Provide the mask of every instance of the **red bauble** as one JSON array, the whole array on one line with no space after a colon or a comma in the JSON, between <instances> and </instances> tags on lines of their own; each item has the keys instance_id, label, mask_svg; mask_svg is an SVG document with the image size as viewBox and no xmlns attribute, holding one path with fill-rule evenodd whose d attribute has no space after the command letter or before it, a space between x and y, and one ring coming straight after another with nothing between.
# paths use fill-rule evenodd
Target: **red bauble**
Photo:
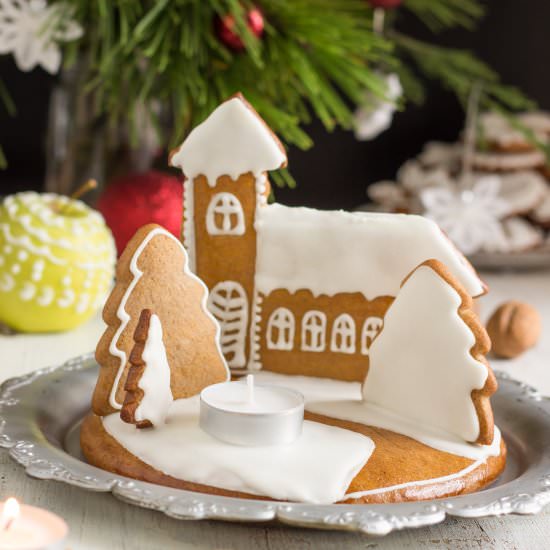
<instances>
[{"instance_id":1,"label":"red bauble","mask_svg":"<svg viewBox=\"0 0 550 550\"><path fill-rule=\"evenodd\" d=\"M404 0L368 0L368 1L372 7L377 8L389 9L393 9L401 5L403 1Z\"/></svg>"},{"instance_id":2,"label":"red bauble","mask_svg":"<svg viewBox=\"0 0 550 550\"><path fill-rule=\"evenodd\" d=\"M179 238L181 237L183 191L182 179L156 170L143 173L128 174L111 181L101 196L98 202L98 209L103 215L114 236L118 253L121 254L127 243L139 228L149 223L156 223L162 226Z\"/></svg>"},{"instance_id":3,"label":"red bauble","mask_svg":"<svg viewBox=\"0 0 550 550\"><path fill-rule=\"evenodd\" d=\"M222 17L218 17L215 24L217 34L220 39L226 46L235 51L242 51L245 47L244 43L239 35L235 33L235 20L233 16L229 14ZM247 14L247 25L250 31L258 38L262 36L264 29L264 19L261 11L257 8L251 8Z\"/></svg>"}]
</instances>

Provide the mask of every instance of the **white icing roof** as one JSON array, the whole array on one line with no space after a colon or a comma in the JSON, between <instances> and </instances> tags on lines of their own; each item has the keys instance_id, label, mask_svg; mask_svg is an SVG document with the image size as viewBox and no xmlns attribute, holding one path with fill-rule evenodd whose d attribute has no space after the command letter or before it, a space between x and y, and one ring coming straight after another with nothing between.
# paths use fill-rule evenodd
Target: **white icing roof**
<instances>
[{"instance_id":1,"label":"white icing roof","mask_svg":"<svg viewBox=\"0 0 550 550\"><path fill-rule=\"evenodd\" d=\"M286 157L283 146L254 109L240 96L236 96L218 106L204 122L194 128L178 150L171 156L170 163L182 170L187 177L192 179L202 174L206 176L210 185L214 186L218 177L228 175L235 180L241 175L250 172L257 176L263 172L280 168L286 164Z\"/></svg>"},{"instance_id":2,"label":"white icing roof","mask_svg":"<svg viewBox=\"0 0 550 550\"><path fill-rule=\"evenodd\" d=\"M258 235L256 277L256 290L266 294L278 288L285 288L292 292L302 289L311 289L315 295L323 294L332 295L342 292L362 292L367 299L385 295L396 296L403 280L414 268L427 259L436 259L444 263L472 296L483 294L485 290L483 284L471 266L434 222L420 216L400 214L352 213L341 211L323 211L301 207L295 208L274 204L258 209L256 227Z\"/></svg>"}]
</instances>

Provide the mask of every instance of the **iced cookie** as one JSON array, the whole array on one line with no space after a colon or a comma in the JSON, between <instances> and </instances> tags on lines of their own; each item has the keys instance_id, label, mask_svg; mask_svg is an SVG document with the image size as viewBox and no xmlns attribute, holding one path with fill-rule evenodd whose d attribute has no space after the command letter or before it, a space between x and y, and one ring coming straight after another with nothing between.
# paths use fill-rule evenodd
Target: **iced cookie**
<instances>
[{"instance_id":1,"label":"iced cookie","mask_svg":"<svg viewBox=\"0 0 550 550\"><path fill-rule=\"evenodd\" d=\"M514 152L507 153L485 152L475 152L472 158L473 166L477 169L483 171L503 172L521 170L532 170L544 166L546 159L545 155L542 151L536 150L531 151L514 153Z\"/></svg>"},{"instance_id":2,"label":"iced cookie","mask_svg":"<svg viewBox=\"0 0 550 550\"><path fill-rule=\"evenodd\" d=\"M514 127L512 123L499 113L491 112L487 112L480 116L480 123L483 140L490 149L506 153L519 153L531 151L535 149L534 145L520 128ZM550 114L542 112L526 112L516 116L517 122L527 130L532 132L535 138L543 142L547 140L550 133Z\"/></svg>"},{"instance_id":3,"label":"iced cookie","mask_svg":"<svg viewBox=\"0 0 550 550\"><path fill-rule=\"evenodd\" d=\"M205 294L192 289L201 285L186 271L186 256L178 242L156 234L148 243L151 227L138 236L119 266L117 285L106 307L105 318L109 326L97 349L101 366L94 410L85 420L81 432L82 451L92 464L116 473L162 485L231 496L314 503L401 502L443 497L474 491L495 479L505 467L506 446L493 422L490 398L497 385L484 356L490 344L473 310L472 299L487 290L471 266L433 221L414 215L331 212L266 203L267 172L285 164L286 158L279 142L247 102L237 95L217 108L171 156L172 164L183 167L186 176L185 241L195 270L211 289L207 304L222 326L218 336L203 308ZM228 361L234 369L254 369L259 382L293 388L304 395L306 413L301 436L288 446L234 446L211 436L200 428L200 388L228 377L214 344L217 338ZM142 384L151 362L145 350L148 342L162 359L162 340L171 374L172 403L166 396L166 384ZM114 404L129 394L130 421L150 421L152 428L139 430L124 420ZM154 281L134 304L132 288L147 280ZM154 396L151 410L136 414L148 395ZM157 315L162 329L154 331L153 315ZM125 374L131 347L131 375Z\"/></svg>"},{"instance_id":4,"label":"iced cookie","mask_svg":"<svg viewBox=\"0 0 550 550\"><path fill-rule=\"evenodd\" d=\"M135 424L137 428L145 428L164 423L168 411L173 400L170 384L170 368L163 340L162 324L158 316L145 308L141 313L139 321L134 334L134 345L129 357L130 365L124 387L126 391L124 403L121 409L121 419L128 423Z\"/></svg>"},{"instance_id":5,"label":"iced cookie","mask_svg":"<svg viewBox=\"0 0 550 550\"><path fill-rule=\"evenodd\" d=\"M368 367L369 346L383 323L383 318L404 277L421 262L434 257L444 262L472 296L482 294L485 288L470 265L433 222L418 216L354 213L288 207L277 203L268 204L265 198L268 187L267 172L286 164L286 157L280 143L252 107L237 95L220 105L171 155L170 163L183 169L185 175L184 236L191 264L210 289L209 308L221 325L221 345L230 368L264 369L290 374L300 374L361 381ZM433 172L433 179L439 181L439 173Z\"/></svg>"},{"instance_id":6,"label":"iced cookie","mask_svg":"<svg viewBox=\"0 0 550 550\"><path fill-rule=\"evenodd\" d=\"M442 263L429 259L415 269L405 280L396 298L387 311L383 329L373 343L370 350L370 367L364 386L364 400L395 412L412 421L452 433L467 441L488 445L492 443L494 426L489 398L497 389L496 379L484 357L490 348L490 339L473 309L472 299ZM423 300L429 300L429 307L422 307Z\"/></svg>"},{"instance_id":7,"label":"iced cookie","mask_svg":"<svg viewBox=\"0 0 550 550\"><path fill-rule=\"evenodd\" d=\"M96 358L101 367L92 403L95 414L107 414L121 409L125 398L125 384L130 364L129 356L134 344L134 335L142 310L151 309L162 322L163 340L170 368L171 390L174 398L187 397L195 394L207 385L225 380L228 376L227 368L219 347L219 327L206 308L208 292L204 285L189 269L186 251L176 238L160 226L152 224L141 228L131 240L118 261L116 272L116 284L104 307L103 317L107 327L98 344L96 351Z\"/></svg>"},{"instance_id":8,"label":"iced cookie","mask_svg":"<svg viewBox=\"0 0 550 550\"><path fill-rule=\"evenodd\" d=\"M363 385L327 379L266 373L259 379L265 383L293 387L305 396L306 416L302 436L292 444L266 448L231 445L202 432L199 425L199 401L195 398L174 400L165 423L140 431L124 423L116 413L101 418L91 414L85 421L81 433L83 451L90 462L102 468L131 477L168 486L221 495L317 503L346 502L352 503L397 502L445 497L470 492L493 481L504 468L506 452L499 430L495 428L489 398L496 388L494 376L484 357L489 347L488 337L473 311L471 298L440 262L430 260L417 267L406 279L386 315L386 321L371 345L371 363Z\"/></svg>"},{"instance_id":9,"label":"iced cookie","mask_svg":"<svg viewBox=\"0 0 550 550\"><path fill-rule=\"evenodd\" d=\"M530 218L533 222L542 227L546 229L550 229L550 187L547 187L542 199L532 211L530 214Z\"/></svg>"},{"instance_id":10,"label":"iced cookie","mask_svg":"<svg viewBox=\"0 0 550 550\"><path fill-rule=\"evenodd\" d=\"M509 210L506 215L519 215L526 214L538 205L546 194L548 186L543 177L536 172L532 171L519 171L500 175L501 184L500 189L500 197L505 200L509 207Z\"/></svg>"}]
</instances>

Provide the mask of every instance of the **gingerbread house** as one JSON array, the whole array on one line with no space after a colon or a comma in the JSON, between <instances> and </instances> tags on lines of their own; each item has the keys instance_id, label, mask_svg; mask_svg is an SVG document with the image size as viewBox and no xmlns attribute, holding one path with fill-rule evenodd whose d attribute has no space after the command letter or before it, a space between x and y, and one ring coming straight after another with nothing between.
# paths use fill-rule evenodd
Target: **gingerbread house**
<instances>
[{"instance_id":1,"label":"gingerbread house","mask_svg":"<svg viewBox=\"0 0 550 550\"><path fill-rule=\"evenodd\" d=\"M220 105L202 124L195 128L171 157L171 165L180 167L186 176L183 233L192 268L210 289L209 308L221 324L221 347L231 368L265 369L283 373L309 375L363 382L368 368L369 346L383 325L385 313L397 294L402 280L417 266L430 258L442 262L472 297L484 294L485 287L469 263L431 220L411 215L326 211L268 203L269 185L266 172L286 166L286 155L280 142L250 105L239 94Z\"/></svg>"}]
</instances>

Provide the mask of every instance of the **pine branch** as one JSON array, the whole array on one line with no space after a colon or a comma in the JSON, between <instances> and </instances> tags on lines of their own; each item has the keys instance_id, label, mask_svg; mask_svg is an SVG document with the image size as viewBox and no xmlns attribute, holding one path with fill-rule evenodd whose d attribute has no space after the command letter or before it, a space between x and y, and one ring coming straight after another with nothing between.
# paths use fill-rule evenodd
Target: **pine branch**
<instances>
[{"instance_id":1,"label":"pine branch","mask_svg":"<svg viewBox=\"0 0 550 550\"><path fill-rule=\"evenodd\" d=\"M413 13L429 28L434 32L438 32L445 29L456 27L462 27L469 30L473 30L480 18L484 15L485 11L484 7L476 0L406 0L402 6Z\"/></svg>"},{"instance_id":2,"label":"pine branch","mask_svg":"<svg viewBox=\"0 0 550 550\"><path fill-rule=\"evenodd\" d=\"M15 104L5 84L0 77L0 104L3 104L9 116L15 116L17 111ZM7 160L4 153L2 146L0 144L0 170L6 169L7 165Z\"/></svg>"},{"instance_id":3,"label":"pine branch","mask_svg":"<svg viewBox=\"0 0 550 550\"><path fill-rule=\"evenodd\" d=\"M243 92L284 142L305 149L312 145L311 139L301 127L313 118L319 119L328 130L351 127L353 105L362 102L367 91L384 98L386 90L380 72L397 72L405 91L405 99L419 103L424 100L423 80L415 73L438 80L464 103L474 82L483 83L482 106L498 105L510 109L531 108L532 104L515 88L503 86L494 72L468 52L437 47L393 32L383 37L372 31L373 10L365 0L263 0L259 3L265 22L264 34L260 39L250 31L246 20L248 10L258 3L253 0L51 0L67 4L73 16L86 32L78 41L62 44L65 67L77 62L85 69L83 93L92 94L95 117L115 127L123 122L129 126L131 142L137 143L141 129L137 112L145 111L162 134L161 141L169 147L178 143L222 101L237 91ZM478 0L405 0L403 6L435 32L452 27L473 28L485 11ZM223 44L215 29L215 20L228 15L234 18L234 30L244 44L244 51L233 51ZM10 111L14 106L0 80L0 99ZM292 183L291 175L285 172L275 178L275 183ZM162 124L161 117L172 121L171 129ZM387 14L389 20L399 16L400 10Z\"/></svg>"},{"instance_id":4,"label":"pine branch","mask_svg":"<svg viewBox=\"0 0 550 550\"><path fill-rule=\"evenodd\" d=\"M5 84L0 77L0 104L3 104L9 116L15 116L17 111L15 104Z\"/></svg>"},{"instance_id":5,"label":"pine branch","mask_svg":"<svg viewBox=\"0 0 550 550\"><path fill-rule=\"evenodd\" d=\"M414 63L423 75L431 79L437 80L447 89L454 93L465 107L473 83L481 84L482 89L480 104L482 108L490 108L496 105L508 110L533 109L536 105L515 87L503 85L498 76L489 66L475 57L471 52L464 50L444 48L425 43L402 35L396 32L392 32L391 37L395 42L397 51Z\"/></svg>"},{"instance_id":6,"label":"pine branch","mask_svg":"<svg viewBox=\"0 0 550 550\"><path fill-rule=\"evenodd\" d=\"M264 37L260 40L251 33L246 23L247 4L237 0L168 0L134 2L116 0L91 3L86 0L70 0L78 17L90 32L81 46L90 50L93 62L87 91L96 94L98 113L107 113L114 121L124 118L140 104L160 101L169 105L174 114L174 129L168 139L172 145L178 142L218 104L236 91L242 91L286 142L304 148L311 146L311 139L299 128L314 114L330 131L337 125L350 128L352 115L350 104L359 100L367 88L378 94L383 93L383 84L371 66L385 59L390 63L391 44L372 32L371 11L362 0L342 0L337 3L327 0L266 0L261 4L266 24ZM245 52L232 52L221 43L214 30L213 19L230 13L235 19L235 30L246 46Z\"/></svg>"}]
</instances>

